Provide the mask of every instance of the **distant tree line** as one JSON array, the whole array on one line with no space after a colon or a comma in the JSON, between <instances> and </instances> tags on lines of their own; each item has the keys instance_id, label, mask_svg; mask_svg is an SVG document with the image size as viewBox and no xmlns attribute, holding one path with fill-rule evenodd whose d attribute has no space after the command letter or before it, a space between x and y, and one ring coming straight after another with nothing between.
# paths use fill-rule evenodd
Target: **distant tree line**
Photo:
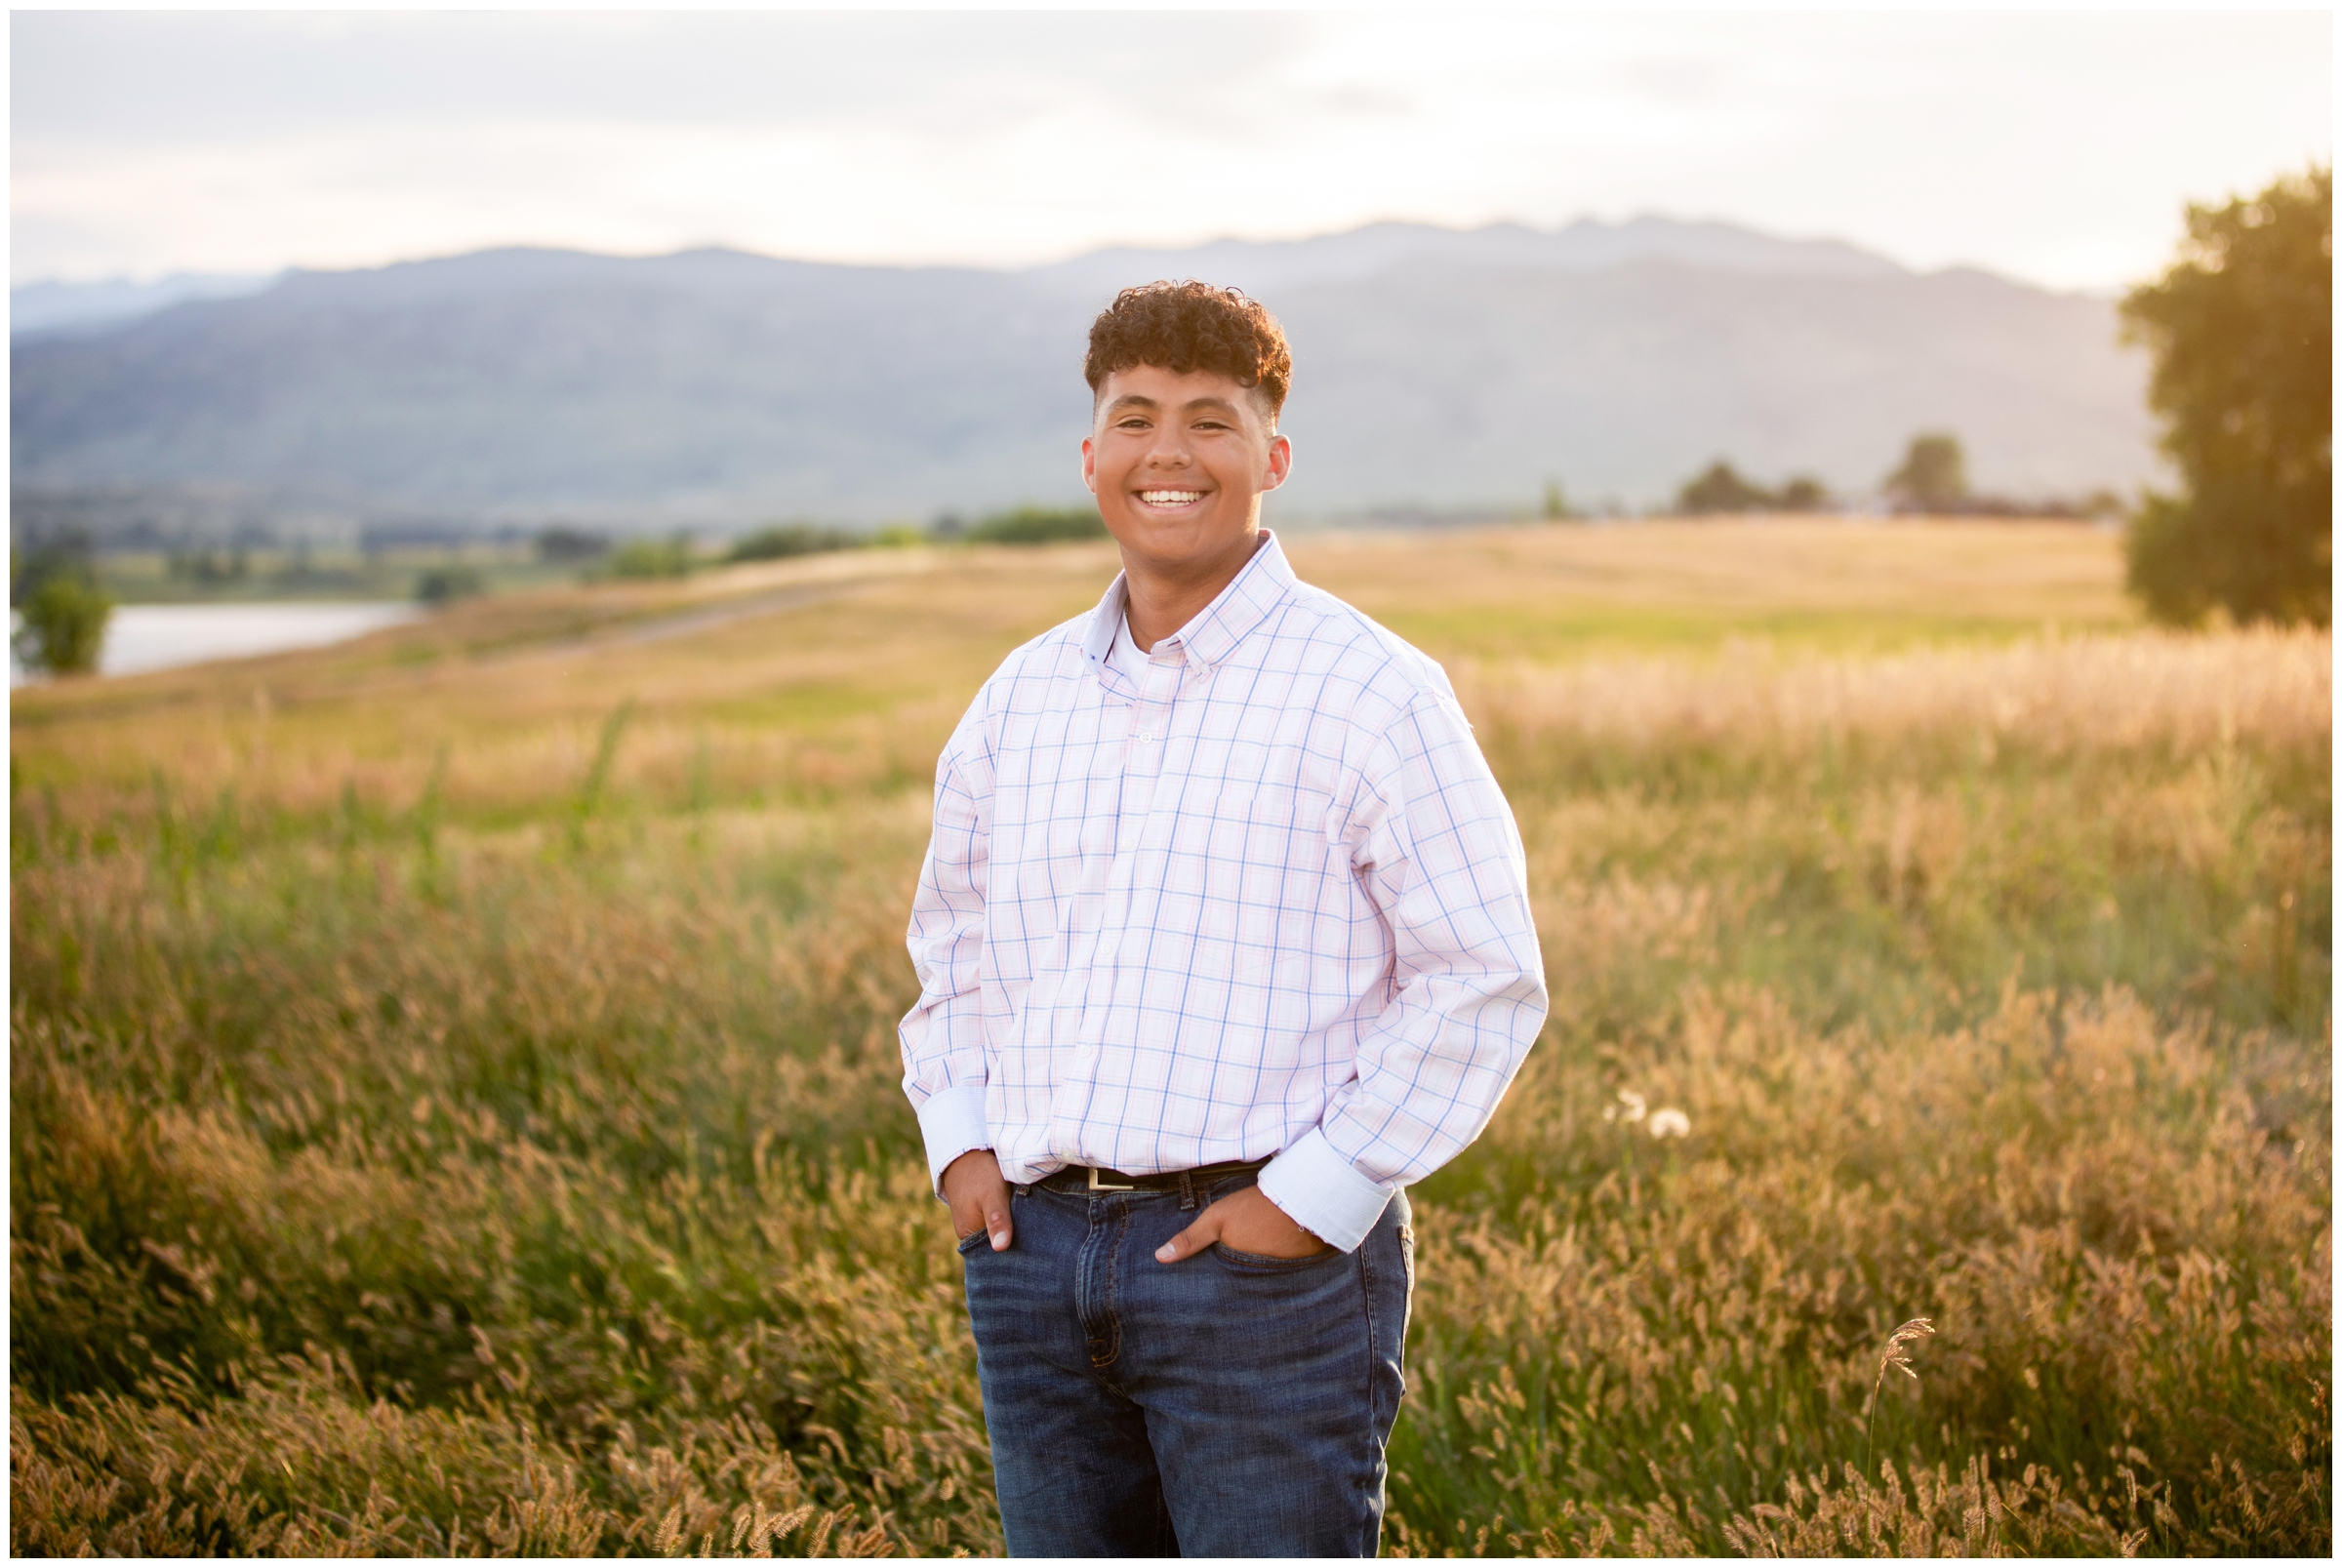
<instances>
[{"instance_id":1,"label":"distant tree line","mask_svg":"<svg viewBox=\"0 0 2342 1568\"><path fill-rule=\"evenodd\" d=\"M1792 477L1777 491L1767 489L1738 473L1728 462L1719 459L1680 488L1676 510L1686 515L1737 514L1755 512L1808 512L1822 509L1831 503L1830 494L1818 480L1804 475Z\"/></svg>"},{"instance_id":2,"label":"distant tree line","mask_svg":"<svg viewBox=\"0 0 2342 1568\"><path fill-rule=\"evenodd\" d=\"M737 537L718 552L703 554L688 533L621 539L566 525L546 528L534 536L534 551L543 563L581 566L590 578L644 580L681 577L706 566L770 561L839 551L929 543L989 543L1027 545L1109 537L1094 505L1052 507L1029 504L985 515L972 522L947 511L925 527L900 522L869 531L801 520L772 523Z\"/></svg>"},{"instance_id":3,"label":"distant tree line","mask_svg":"<svg viewBox=\"0 0 2342 1568\"><path fill-rule=\"evenodd\" d=\"M477 595L487 591L486 576L476 567L459 562L427 567L419 575L416 591L417 599L426 605L443 606L459 599Z\"/></svg>"},{"instance_id":4,"label":"distant tree line","mask_svg":"<svg viewBox=\"0 0 2342 1568\"><path fill-rule=\"evenodd\" d=\"M803 522L770 526L735 540L725 559L732 562L765 561L861 547L871 541L868 537L850 530Z\"/></svg>"},{"instance_id":5,"label":"distant tree line","mask_svg":"<svg viewBox=\"0 0 2342 1568\"><path fill-rule=\"evenodd\" d=\"M250 574L250 564L247 549L240 543L230 548L216 549L208 546L183 546L166 551L166 572L169 577L187 581L200 585L216 585L243 582Z\"/></svg>"},{"instance_id":6,"label":"distant tree line","mask_svg":"<svg viewBox=\"0 0 2342 1568\"><path fill-rule=\"evenodd\" d=\"M570 564L593 560L608 552L611 542L605 535L564 526L555 526L539 531L534 538L533 546L539 559L549 563Z\"/></svg>"},{"instance_id":7,"label":"distant tree line","mask_svg":"<svg viewBox=\"0 0 2342 1568\"><path fill-rule=\"evenodd\" d=\"M1918 515L2027 517L2111 517L2120 513L2120 501L2104 489L2079 500L2021 500L1975 493L1969 484L1964 449L1955 433L1936 431L1912 436L1901 463L1880 481L1878 492L1892 512ZM1810 513L1830 509L1839 503L1820 480L1810 475L1793 475L1777 489L1769 489L1742 475L1721 458L1678 489L1675 511L1687 516L1762 513Z\"/></svg>"},{"instance_id":8,"label":"distant tree line","mask_svg":"<svg viewBox=\"0 0 2342 1568\"><path fill-rule=\"evenodd\" d=\"M2120 305L2127 339L2148 347L2154 362L2148 401L2164 425L2161 444L2184 481L2177 494L2147 493L2134 510L2104 490L2077 501L2021 502L1973 492L1959 441L1947 431L1918 434L1879 490L1895 511L1938 515L2128 516L2124 543L2128 584L2159 621L2194 625L2217 610L2237 622L2331 623L2332 175L2330 163L2278 180L2260 193L2218 205L2191 204L2179 256L2159 277L2132 290ZM1676 510L1686 515L1808 510L1830 503L1819 482L1800 477L1769 491L1719 460L1680 488ZM1563 516L1558 487L1548 485L1546 516Z\"/></svg>"},{"instance_id":9,"label":"distant tree line","mask_svg":"<svg viewBox=\"0 0 2342 1568\"><path fill-rule=\"evenodd\" d=\"M987 516L966 528L956 536L965 542L1012 544L1031 544L1108 538L1108 532L1095 506L1044 507L1028 505Z\"/></svg>"}]
</instances>

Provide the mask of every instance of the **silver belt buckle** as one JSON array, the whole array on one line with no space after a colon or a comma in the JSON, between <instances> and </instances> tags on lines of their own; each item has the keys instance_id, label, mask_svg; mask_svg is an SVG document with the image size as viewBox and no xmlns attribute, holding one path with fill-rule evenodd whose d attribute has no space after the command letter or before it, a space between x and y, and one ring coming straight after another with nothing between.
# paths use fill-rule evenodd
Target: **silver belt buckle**
<instances>
[{"instance_id":1,"label":"silver belt buckle","mask_svg":"<svg viewBox=\"0 0 2342 1568\"><path fill-rule=\"evenodd\" d=\"M1137 1189L1135 1184L1124 1184L1105 1182L1101 1180L1101 1173L1097 1167L1087 1167L1087 1189L1094 1192L1128 1191Z\"/></svg>"}]
</instances>

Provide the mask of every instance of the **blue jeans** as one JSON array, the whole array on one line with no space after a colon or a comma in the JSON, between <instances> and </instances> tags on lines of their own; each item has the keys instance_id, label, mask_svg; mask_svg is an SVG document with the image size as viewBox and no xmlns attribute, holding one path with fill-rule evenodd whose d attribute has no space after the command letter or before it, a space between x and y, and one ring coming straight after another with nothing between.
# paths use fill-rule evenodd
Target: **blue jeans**
<instances>
[{"instance_id":1,"label":"blue jeans","mask_svg":"<svg viewBox=\"0 0 2342 1568\"><path fill-rule=\"evenodd\" d=\"M1215 1199L1255 1183L1242 1173L1181 1193L1059 1191L1046 1182L1013 1190L1014 1243L996 1254L982 1231L960 1245L1007 1550L1018 1556L1373 1556L1383 1514L1385 1448L1403 1389L1402 1345L1414 1272L1408 1200L1398 1193L1359 1248L1298 1260L1270 1259L1220 1248L1169 1266L1151 1255Z\"/></svg>"}]
</instances>

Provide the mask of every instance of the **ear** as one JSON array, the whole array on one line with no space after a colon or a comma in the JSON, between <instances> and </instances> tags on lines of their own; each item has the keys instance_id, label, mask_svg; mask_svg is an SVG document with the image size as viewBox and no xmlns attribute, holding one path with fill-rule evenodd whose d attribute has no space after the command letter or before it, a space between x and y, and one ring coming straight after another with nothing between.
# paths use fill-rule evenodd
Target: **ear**
<instances>
[{"instance_id":1,"label":"ear","mask_svg":"<svg viewBox=\"0 0 2342 1568\"><path fill-rule=\"evenodd\" d=\"M1267 471L1260 489L1264 492L1279 487L1289 475L1292 460L1292 450L1289 438L1280 433L1272 437L1269 448Z\"/></svg>"},{"instance_id":2,"label":"ear","mask_svg":"<svg viewBox=\"0 0 2342 1568\"><path fill-rule=\"evenodd\" d=\"M1094 496L1096 492L1094 441L1086 436L1081 443L1082 461L1082 474L1085 485Z\"/></svg>"}]
</instances>

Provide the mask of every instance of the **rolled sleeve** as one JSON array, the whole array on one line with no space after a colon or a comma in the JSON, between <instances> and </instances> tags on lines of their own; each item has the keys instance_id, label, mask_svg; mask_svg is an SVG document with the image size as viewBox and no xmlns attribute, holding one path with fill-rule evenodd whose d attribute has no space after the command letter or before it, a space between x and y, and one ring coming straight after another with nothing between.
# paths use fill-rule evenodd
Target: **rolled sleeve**
<instances>
[{"instance_id":1,"label":"rolled sleeve","mask_svg":"<svg viewBox=\"0 0 2342 1568\"><path fill-rule=\"evenodd\" d=\"M1334 1150L1321 1130L1312 1129L1263 1168L1258 1181L1261 1191L1284 1214L1330 1245L1348 1253L1363 1241L1382 1215L1396 1186L1385 1186L1365 1177Z\"/></svg>"},{"instance_id":2,"label":"rolled sleeve","mask_svg":"<svg viewBox=\"0 0 2342 1568\"><path fill-rule=\"evenodd\" d=\"M961 1153L992 1146L987 1132L985 1111L986 1088L981 1084L963 1084L937 1090L915 1107L928 1160L932 1185L941 1197L943 1174Z\"/></svg>"}]
</instances>

